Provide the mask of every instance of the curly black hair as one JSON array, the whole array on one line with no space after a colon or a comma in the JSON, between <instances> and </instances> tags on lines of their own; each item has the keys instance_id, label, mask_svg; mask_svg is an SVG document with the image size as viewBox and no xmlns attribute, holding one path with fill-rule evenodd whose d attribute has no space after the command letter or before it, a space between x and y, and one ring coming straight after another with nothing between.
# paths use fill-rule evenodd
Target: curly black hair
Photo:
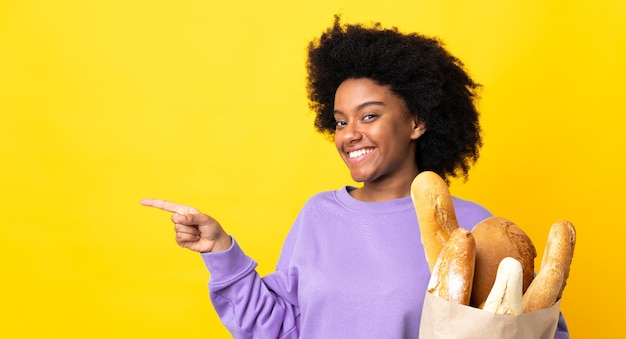
<instances>
[{"instance_id":1,"label":"curly black hair","mask_svg":"<svg viewBox=\"0 0 626 339\"><path fill-rule=\"evenodd\" d=\"M432 170L448 182L450 177L463 176L466 181L470 167L477 161L482 140L479 116L475 103L478 99L478 91L481 86L473 81L465 70L462 62L447 51L440 40L415 33L402 34L396 27L384 28L379 22L367 27L361 24L341 25L340 16L336 15L334 24L323 33L320 38L311 41L308 47L307 77L307 89L310 108L316 113L315 126L318 131L330 136L334 135L336 124L333 113L335 93L340 84L347 79L358 78L368 78L383 86L388 86L392 92L404 99L411 115L415 116L426 125L426 131L417 141L416 160L419 171Z\"/></svg>"}]
</instances>

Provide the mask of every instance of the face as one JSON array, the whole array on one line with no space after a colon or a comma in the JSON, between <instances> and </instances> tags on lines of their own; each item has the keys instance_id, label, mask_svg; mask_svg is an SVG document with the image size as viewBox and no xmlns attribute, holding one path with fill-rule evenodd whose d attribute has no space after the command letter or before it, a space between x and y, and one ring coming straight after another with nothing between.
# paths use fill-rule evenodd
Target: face
<instances>
[{"instance_id":1,"label":"face","mask_svg":"<svg viewBox=\"0 0 626 339\"><path fill-rule=\"evenodd\" d=\"M337 150L349 169L354 181L367 183L400 180L412 180L417 173L417 166L415 160L415 140L421 136L425 130L424 125L408 114L408 109L403 99L391 92L388 86L381 86L369 78L346 79L338 88L336 92L334 106L334 114L336 122L336 128L334 139Z\"/></svg>"}]
</instances>

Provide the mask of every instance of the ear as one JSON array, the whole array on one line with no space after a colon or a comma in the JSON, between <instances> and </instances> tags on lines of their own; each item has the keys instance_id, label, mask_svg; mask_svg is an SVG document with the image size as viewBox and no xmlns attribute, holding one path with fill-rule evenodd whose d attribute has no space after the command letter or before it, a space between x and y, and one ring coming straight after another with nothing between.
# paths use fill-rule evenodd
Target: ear
<instances>
[{"instance_id":1,"label":"ear","mask_svg":"<svg viewBox=\"0 0 626 339\"><path fill-rule=\"evenodd\" d=\"M412 127L413 129L411 135L411 139L414 140L418 139L419 137L425 133L426 129L425 123L423 121L419 121L419 120L416 116L413 120L413 124Z\"/></svg>"}]
</instances>

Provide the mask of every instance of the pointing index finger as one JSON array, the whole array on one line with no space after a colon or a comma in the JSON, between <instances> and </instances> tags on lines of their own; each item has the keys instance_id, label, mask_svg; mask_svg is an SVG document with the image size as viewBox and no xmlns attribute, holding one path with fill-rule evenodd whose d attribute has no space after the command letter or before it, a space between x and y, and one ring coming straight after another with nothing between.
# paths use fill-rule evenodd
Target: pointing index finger
<instances>
[{"instance_id":1,"label":"pointing index finger","mask_svg":"<svg viewBox=\"0 0 626 339\"><path fill-rule=\"evenodd\" d=\"M140 204L144 206L153 207L174 213L183 214L192 214L199 213L195 208L185 205L180 204L165 200L148 198L144 198L146 199L141 199Z\"/></svg>"}]
</instances>

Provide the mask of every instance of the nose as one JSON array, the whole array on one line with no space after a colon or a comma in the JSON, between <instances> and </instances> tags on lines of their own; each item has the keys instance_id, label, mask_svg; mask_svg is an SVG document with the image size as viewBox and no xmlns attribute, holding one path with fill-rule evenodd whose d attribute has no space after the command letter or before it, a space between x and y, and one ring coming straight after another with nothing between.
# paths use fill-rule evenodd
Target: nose
<instances>
[{"instance_id":1,"label":"nose","mask_svg":"<svg viewBox=\"0 0 626 339\"><path fill-rule=\"evenodd\" d=\"M363 136L362 132L357 123L349 123L340 129L337 129L335 133L335 139L344 143L353 143L361 140Z\"/></svg>"}]
</instances>

